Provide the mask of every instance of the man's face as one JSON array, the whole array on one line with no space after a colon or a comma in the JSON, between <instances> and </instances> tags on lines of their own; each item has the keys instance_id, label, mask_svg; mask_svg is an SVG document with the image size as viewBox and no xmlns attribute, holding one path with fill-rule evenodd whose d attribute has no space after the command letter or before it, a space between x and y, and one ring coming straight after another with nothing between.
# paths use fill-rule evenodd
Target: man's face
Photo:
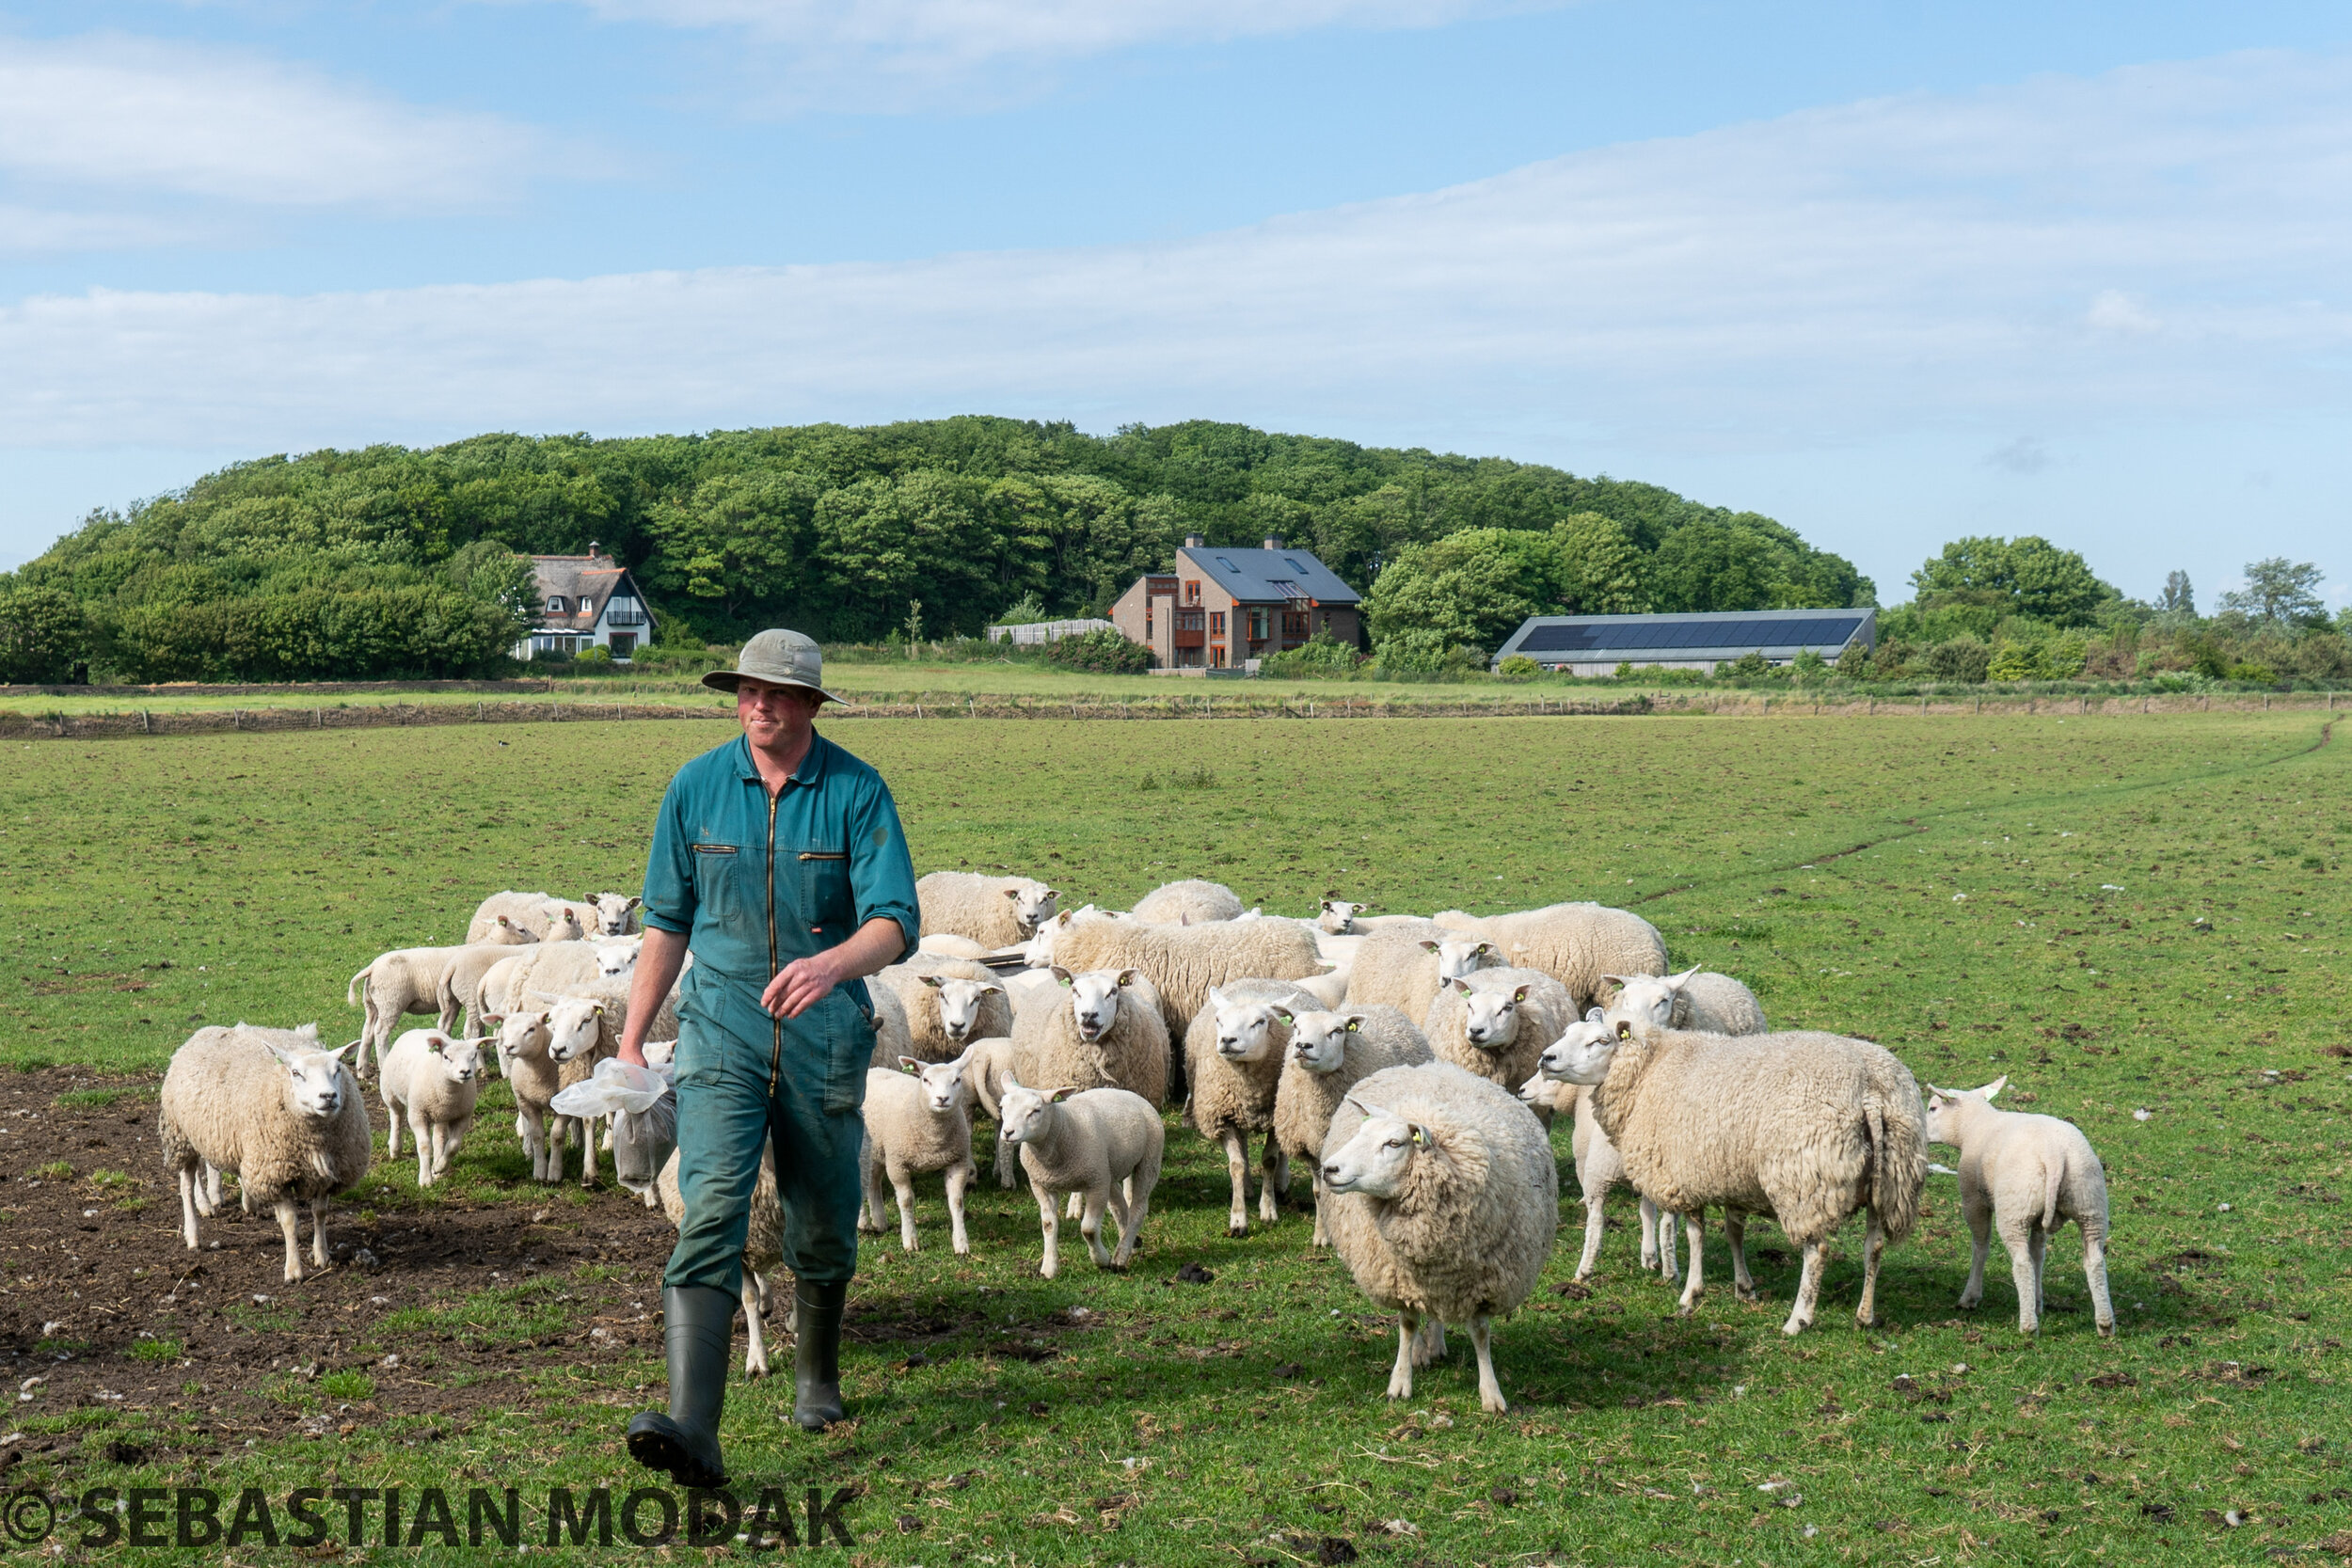
<instances>
[{"instance_id":1,"label":"man's face","mask_svg":"<svg viewBox=\"0 0 2352 1568\"><path fill-rule=\"evenodd\" d=\"M788 749L807 728L823 699L803 688L781 686L747 678L740 680L737 692L739 719L752 746L764 750Z\"/></svg>"}]
</instances>

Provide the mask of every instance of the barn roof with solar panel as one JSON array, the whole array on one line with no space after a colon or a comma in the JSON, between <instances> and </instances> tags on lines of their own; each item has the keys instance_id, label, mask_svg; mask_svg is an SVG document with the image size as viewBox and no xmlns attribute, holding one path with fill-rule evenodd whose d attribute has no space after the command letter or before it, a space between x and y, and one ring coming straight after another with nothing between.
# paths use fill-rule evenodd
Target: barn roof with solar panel
<instances>
[{"instance_id":1,"label":"barn roof with solar panel","mask_svg":"<svg viewBox=\"0 0 2352 1568\"><path fill-rule=\"evenodd\" d=\"M1807 648L1833 662L1852 642L1867 650L1875 648L1875 610L1854 609L1624 615L1541 616L1528 618L1496 653L1494 662L1521 654L1546 668L1581 675L1608 675L1621 664L1708 670L1755 652L1775 665L1788 664Z\"/></svg>"}]
</instances>

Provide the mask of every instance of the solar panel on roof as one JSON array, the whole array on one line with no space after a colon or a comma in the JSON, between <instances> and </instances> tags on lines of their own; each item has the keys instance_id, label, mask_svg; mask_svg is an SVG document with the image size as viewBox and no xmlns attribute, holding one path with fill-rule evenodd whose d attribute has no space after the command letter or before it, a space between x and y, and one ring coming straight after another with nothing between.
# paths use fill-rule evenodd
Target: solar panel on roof
<instances>
[{"instance_id":1,"label":"solar panel on roof","mask_svg":"<svg viewBox=\"0 0 2352 1568\"><path fill-rule=\"evenodd\" d=\"M1518 650L1530 653L1606 655L1699 649L1786 649L1804 646L1836 647L1851 640L1863 623L1863 615L1847 613L1824 615L1817 612L1763 620L1733 620L1717 617L1638 622L1593 621L1542 624L1529 628Z\"/></svg>"},{"instance_id":2,"label":"solar panel on roof","mask_svg":"<svg viewBox=\"0 0 2352 1568\"><path fill-rule=\"evenodd\" d=\"M1238 573L1238 569L1231 560L1226 557L1220 556L1216 558L1219 565L1229 572Z\"/></svg>"}]
</instances>

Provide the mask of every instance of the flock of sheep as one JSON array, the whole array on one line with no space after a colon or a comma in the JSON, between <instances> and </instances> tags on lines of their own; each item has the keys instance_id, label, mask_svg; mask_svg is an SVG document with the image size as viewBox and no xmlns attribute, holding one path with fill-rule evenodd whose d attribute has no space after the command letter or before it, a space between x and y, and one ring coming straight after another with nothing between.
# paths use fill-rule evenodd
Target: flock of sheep
<instances>
[{"instance_id":1,"label":"flock of sheep","mask_svg":"<svg viewBox=\"0 0 2352 1568\"><path fill-rule=\"evenodd\" d=\"M1471 1335L1483 1406L1503 1410L1488 1331L1531 1293L1556 1241L1559 1184L1548 1127L1566 1115L1587 1217L1577 1278L1595 1269L1609 1191L1629 1185L1641 1201L1643 1266L1682 1282L1681 1311L1699 1300L1704 1212L1721 1209L1737 1292L1754 1296L1742 1243L1749 1215L1772 1217L1804 1257L1788 1335L1814 1321L1829 1240L1857 1211L1867 1215L1858 1321L1873 1324L1879 1262L1918 1216L1931 1141L1952 1143L1975 1257L1963 1305L1976 1305L1993 1231L2010 1254L2023 1331L2037 1327L2045 1242L2069 1218L2079 1224L2099 1331L2113 1330L2103 1259L2108 1212L2101 1163L2071 1123L1994 1109L2003 1080L1975 1091L1921 1090L1905 1066L1875 1042L1820 1032L1770 1032L1756 997L1735 978L1694 971L1670 975L1661 933L1630 911L1575 902L1494 917L1367 915L1367 906L1327 898L1311 920L1264 916L1213 881L1170 882L1125 911L1061 909L1057 890L1027 879L941 872L921 878L919 950L868 980L876 1041L866 1095L863 1229L882 1233L894 1197L903 1248L915 1250L914 1180L943 1176L955 1252L964 1254L976 1116L996 1122L993 1165L1004 1187L1025 1173L1040 1211L1044 1276L1057 1273L1060 1220L1073 1218L1098 1267L1131 1259L1164 1162L1167 1105L1228 1157L1232 1236L1249 1233L1250 1140L1259 1140L1257 1217L1274 1224L1297 1160L1311 1172L1315 1244L1332 1247L1368 1297L1399 1316L1391 1397L1406 1397L1454 1323ZM498 893L480 905L462 944L386 952L353 977L346 1001L363 1010L359 1039L323 1050L315 1029L205 1028L176 1053L162 1090L162 1146L180 1184L188 1247L233 1173L246 1210L274 1209L284 1236L286 1279L304 1277L296 1221L310 1208L312 1262L326 1264L326 1205L366 1173L374 1151L358 1078L376 1078L393 1158L409 1132L421 1187L448 1172L489 1071L508 1078L534 1180L558 1180L575 1143L583 1183L596 1180L600 1130L619 1182L680 1221L669 1052L675 1040L675 994L648 1031L650 1071L617 1060L638 944L634 896ZM759 1319L782 1238L772 1172L762 1172L743 1261L750 1373L768 1370ZM1687 1269L1676 1261L1675 1215L1687 1233ZM409 1014L433 1015L435 1026L394 1033Z\"/></svg>"}]
</instances>

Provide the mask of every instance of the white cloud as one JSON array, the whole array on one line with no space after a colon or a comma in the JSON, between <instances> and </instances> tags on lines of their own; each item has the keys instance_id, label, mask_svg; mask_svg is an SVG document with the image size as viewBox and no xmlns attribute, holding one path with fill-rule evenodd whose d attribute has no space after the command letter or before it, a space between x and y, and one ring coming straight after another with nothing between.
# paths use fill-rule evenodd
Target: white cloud
<instances>
[{"instance_id":1,"label":"white cloud","mask_svg":"<svg viewBox=\"0 0 2352 1568\"><path fill-rule=\"evenodd\" d=\"M2117 290L2104 290L2094 297L2085 318L2091 327L2105 331L2141 334L2157 331L2163 324L2136 297Z\"/></svg>"},{"instance_id":2,"label":"white cloud","mask_svg":"<svg viewBox=\"0 0 2352 1568\"><path fill-rule=\"evenodd\" d=\"M1569 156L1454 189L1319 212L1180 243L943 257L915 262L718 270L308 296L93 293L0 309L0 439L27 445L119 440L283 448L489 428L640 430L977 409L1100 418L1218 416L1492 443L1570 431L1653 451L1788 451L1929 427L2061 437L2090 422L2342 406L2352 326L2352 60L2259 54L1956 96L1891 99ZM2166 302L2161 332L2094 326L2083 305L2106 293Z\"/></svg>"},{"instance_id":3,"label":"white cloud","mask_svg":"<svg viewBox=\"0 0 2352 1568\"><path fill-rule=\"evenodd\" d=\"M96 36L58 41L0 39L0 170L22 183L71 191L191 197L263 207L346 207L408 210L476 205L510 192L542 156L536 134L495 116L415 107L292 65L240 52L116 36ZM89 217L91 225L131 221Z\"/></svg>"}]
</instances>

